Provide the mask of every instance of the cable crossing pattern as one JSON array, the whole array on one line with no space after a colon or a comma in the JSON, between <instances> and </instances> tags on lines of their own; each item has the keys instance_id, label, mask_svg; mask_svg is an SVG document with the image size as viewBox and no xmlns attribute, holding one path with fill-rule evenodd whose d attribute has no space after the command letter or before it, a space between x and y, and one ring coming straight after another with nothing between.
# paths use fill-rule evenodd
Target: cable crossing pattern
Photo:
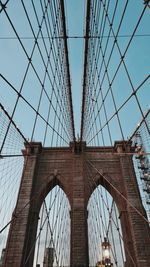
<instances>
[{"instance_id":1,"label":"cable crossing pattern","mask_svg":"<svg viewBox=\"0 0 150 267\"><path fill-rule=\"evenodd\" d=\"M10 53L6 54L5 43L1 50L3 66L0 75L0 80L2 91L6 93L0 95L0 180L1 187L0 194L0 211L1 215L0 228L1 233L0 254L5 248L9 227L15 218L11 218L15 207L21 179L24 163L24 159L21 150L24 149L24 143L29 143L35 140L41 141L43 146L68 146L70 141L75 140L75 135L70 74L65 19L65 9L63 1L52 1L44 0L27 2L22 0L13 4L11 1L0 1L0 18L8 34L12 35L15 39L15 43L9 43L9 49ZM25 264L26 266L36 244L34 267L39 263L42 265L47 256L43 254L49 249L53 255L54 263L57 266L68 266L70 257L70 246L69 242L70 238L69 204L65 199L64 194L61 189L56 187L47 197L44 202L39 217L39 225L36 242L29 254ZM22 32L31 37L31 42L27 42L21 38ZM26 208L30 203L26 203L25 208L19 212L24 213ZM54 38L58 36L62 36L62 38ZM46 34L47 39L43 38ZM11 71L15 68L15 72Z\"/></svg>"},{"instance_id":2,"label":"cable crossing pattern","mask_svg":"<svg viewBox=\"0 0 150 267\"><path fill-rule=\"evenodd\" d=\"M80 150L79 144L85 141L87 146L98 147L113 147L116 140L132 143L134 168L142 201L146 212L144 216L112 183L108 184L146 224L150 224L150 115L149 104L150 94L149 87L150 75L147 70L149 65L148 56L149 39L150 33L143 30L149 18L149 1L139 2L133 11L133 1L105 0L86 0L85 30L82 35L70 34L66 26L66 11L67 1L59 0L32 0L28 1L22 0L6 1L0 1L0 49L1 53L0 72L0 223L0 267L3 262L8 234L10 225L15 222L14 212L22 176L30 155L23 156L24 144L31 146L34 141L41 142L43 147L49 147L60 148L69 147L70 142L74 142ZM88 218L89 266L94 267L105 266L126 267L126 259L129 258L133 266L136 267L132 253L125 244L121 227L119 211L113 198L106 189L104 184L108 182L107 176L101 172L91 160L84 161L85 175L88 181L88 188L91 193L94 183L95 189L87 204ZM61 266L65 267L70 266L71 244L71 206L63 190L57 184L48 194L41 207L38 217L38 224L36 238L29 251L23 267L27 267L34 252L34 267ZM80 137L76 138L75 131L68 45L69 38L75 41L82 38L84 42L84 52L82 100ZM97 174L104 178L103 185L97 185L95 181ZM20 211L22 215L35 199L31 199ZM30 240L30 231L26 236Z\"/></svg>"},{"instance_id":3,"label":"cable crossing pattern","mask_svg":"<svg viewBox=\"0 0 150 267\"><path fill-rule=\"evenodd\" d=\"M130 125L138 122L133 119L130 122L130 115L132 111L136 118L138 113L139 120L143 119L147 108L141 104L141 91L146 100L150 75L146 75L147 69L139 75L140 79L136 77L135 81L135 74L128 60L128 53L129 55L134 48L136 52L136 44L138 41L134 38L141 26L147 13L147 5L143 6L135 16L134 22L129 17L130 29L130 35L123 43L119 36L127 29L126 18L131 7L131 3L127 0L123 4L119 1L92 1L87 1L86 28L86 33L84 61L83 91L82 106L81 129L81 140L86 140L89 145L113 145L115 139L124 140L130 135L133 130ZM141 64L142 60L139 54L135 59L137 69ZM128 130L127 132L125 121L126 116L128 116ZM94 38L94 36L99 36L99 38Z\"/></svg>"}]
</instances>

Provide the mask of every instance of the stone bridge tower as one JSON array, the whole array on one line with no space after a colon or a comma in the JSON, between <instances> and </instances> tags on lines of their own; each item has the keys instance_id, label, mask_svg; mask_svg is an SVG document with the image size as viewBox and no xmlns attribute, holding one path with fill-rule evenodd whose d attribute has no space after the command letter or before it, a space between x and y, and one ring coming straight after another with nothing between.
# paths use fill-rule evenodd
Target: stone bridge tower
<instances>
[{"instance_id":1,"label":"stone bridge tower","mask_svg":"<svg viewBox=\"0 0 150 267\"><path fill-rule=\"evenodd\" d=\"M25 159L24 167L17 203L13 215L13 221L10 228L7 244L3 267L23 267L26 261L26 266L33 267L34 247L38 222L38 217L42 202L48 193L54 186L59 185L65 192L69 200L71 208L71 244L70 267L89 267L88 257L87 205L88 201L94 189L100 184L104 186L109 192L115 201L119 211L126 254L126 267L150 267L150 233L148 224L136 212L125 199L125 198L145 216L145 212L142 205L136 180L132 161L131 150L131 146L126 142L116 142L114 147L87 147L85 142L80 142L70 143L70 147L54 148L43 148L41 144L36 142L28 144L23 152ZM92 184L91 191L89 188L85 168L85 162L91 163L91 173L95 178ZM128 255L127 251L130 251L134 260L134 264ZM30 258L28 256L30 251Z\"/></svg>"}]
</instances>

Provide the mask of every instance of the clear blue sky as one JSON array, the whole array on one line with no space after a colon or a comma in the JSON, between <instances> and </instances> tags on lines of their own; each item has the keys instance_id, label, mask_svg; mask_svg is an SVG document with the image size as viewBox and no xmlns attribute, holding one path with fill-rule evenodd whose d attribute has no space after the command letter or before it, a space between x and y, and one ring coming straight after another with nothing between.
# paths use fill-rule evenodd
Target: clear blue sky
<instances>
[{"instance_id":1,"label":"clear blue sky","mask_svg":"<svg viewBox=\"0 0 150 267\"><path fill-rule=\"evenodd\" d=\"M75 122L76 134L80 132L81 103L82 99L83 58L84 53L84 40L80 39L68 39L69 52L70 70L71 74L72 88L74 114ZM0 40L0 72L17 88L20 86L27 61L22 51L17 44L17 40ZM150 66L150 37L136 37L133 41L125 60L129 70L134 86L138 86L143 79L149 74ZM85 24L85 0L66 0L66 11L68 35L83 35ZM30 30L24 16L23 10L19 0L9 1L7 6L7 10L15 25L20 36L30 36ZM131 34L141 11L143 8L143 0L130 0L124 22L121 29L120 34ZM124 130L126 132L126 136L131 134L134 129L141 118L134 100L129 103L126 111L124 110L121 117ZM115 83L113 88L118 106L122 103L129 93L127 81L123 70L121 70ZM21 118L19 108L22 112L25 108L24 104L20 102L20 107L18 107L15 117L16 122L28 138L28 133L31 129L29 124L32 124L33 116L32 112L26 109L26 114L24 114L24 119ZM0 99L7 109L12 110L15 102L16 96L1 78L0 83ZM35 107L37 103L35 93L38 94L38 90L40 91L31 71L26 83L26 88L23 92L25 96ZM3 12L0 14L0 37L14 37L14 33ZM149 108L150 100L149 80L139 92L139 98L145 112ZM149 27L150 23L149 16L150 11L148 8L138 29L137 34L150 34ZM113 57L110 72L112 75L118 60L118 54L116 50ZM122 1L119 1L118 9L114 24L114 29L116 26L120 15L122 11ZM120 46L123 52L129 38L120 38L119 41ZM23 40L27 50L30 51L33 44L32 40ZM108 115L109 117L112 112L111 104L108 99L107 107ZM41 67L40 63L40 59L36 58L36 66L39 72ZM116 139L120 138L117 134L115 127L112 127L112 133L116 135ZM26 3L29 9L30 7L30 2ZM40 140L40 134L35 137ZM31 123L27 123L28 119ZM38 6L38 1L35 2Z\"/></svg>"}]
</instances>

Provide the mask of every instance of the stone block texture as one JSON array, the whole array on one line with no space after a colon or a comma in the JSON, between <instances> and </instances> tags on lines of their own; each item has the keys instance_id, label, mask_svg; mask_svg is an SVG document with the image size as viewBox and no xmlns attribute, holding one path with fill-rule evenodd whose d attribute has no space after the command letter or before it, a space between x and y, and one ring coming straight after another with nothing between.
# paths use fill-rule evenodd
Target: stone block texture
<instances>
[{"instance_id":1,"label":"stone block texture","mask_svg":"<svg viewBox=\"0 0 150 267\"><path fill-rule=\"evenodd\" d=\"M115 143L114 147L87 147L85 142L77 143L71 143L70 147L58 148L43 148L41 143L30 143L23 152L25 159L23 174L15 210L14 209L13 218L8 237L6 250L3 267L21 267L26 266L33 267L34 248L40 208L44 199L50 191L58 184L66 194L70 203L71 209L70 215L71 221L71 243L70 267L89 267L89 261L88 250L87 207L88 201L95 188L99 185L104 186L109 192L115 201L119 211L124 243L125 243L126 266L131 267L150 267L150 231L148 225L132 206L138 209L143 216L146 216L141 200L137 184L132 161L131 150L130 144L121 141ZM90 189L86 174L86 163L89 167L91 177L95 177L90 182Z\"/></svg>"}]
</instances>

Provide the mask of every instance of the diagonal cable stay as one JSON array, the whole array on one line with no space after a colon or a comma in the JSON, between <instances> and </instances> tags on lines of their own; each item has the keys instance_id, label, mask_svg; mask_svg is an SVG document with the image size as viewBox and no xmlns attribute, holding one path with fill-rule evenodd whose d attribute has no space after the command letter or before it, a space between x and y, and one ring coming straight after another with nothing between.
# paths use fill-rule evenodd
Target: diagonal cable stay
<instances>
[{"instance_id":1,"label":"diagonal cable stay","mask_svg":"<svg viewBox=\"0 0 150 267\"><path fill-rule=\"evenodd\" d=\"M71 140L76 142L69 57L68 40L72 39L77 43L79 38L84 40L84 53L81 122L80 136L79 141L86 141L87 146L113 146L115 140L126 140L131 141L135 149L133 156L133 161L141 196L148 218L144 217L133 204L124 197L126 202L143 221L148 224L150 216L150 123L149 101L150 97L149 83L150 79L148 50L150 45L149 30L146 25L149 17L149 1L138 1L133 8L133 1L105 0L86 0L86 21L84 34L70 34L66 24L66 9L67 1L59 0L26 0L0 1L0 55L0 177L0 254L5 248L10 224L16 220L13 212L15 207L25 161L21 151L24 149L24 144L36 141L41 142L44 147L68 147ZM110 245L110 259L115 267L126 266L126 255L136 267L131 251L126 247L123 237L118 210L114 200L105 188L95 183L95 175L102 175L100 170L89 160L83 163L89 190L92 194L87 204L88 214L89 262L89 266L94 267L103 257L102 245L105 240ZM40 210L36 238L30 248L23 266L27 267L34 251L34 267L48 264L46 255L51 254L52 266L70 266L70 242L71 234L70 211L71 207L63 190L57 185L52 185L52 189L44 200ZM19 212L16 216L20 216L35 199L31 198ZM123 197L122 193L114 188L119 196ZM30 240L30 234L28 230L26 238ZM107 183L107 175L102 178ZM93 184L96 188L93 193Z\"/></svg>"},{"instance_id":2,"label":"diagonal cable stay","mask_svg":"<svg viewBox=\"0 0 150 267\"><path fill-rule=\"evenodd\" d=\"M138 49L139 43L134 38L141 28L147 26L146 21L149 15L147 5L139 4L134 13L134 21L130 18L131 4L128 0L121 4L120 1L95 1L89 0L87 3L86 26L84 60L83 85L82 110L81 119L81 140L85 140L90 145L113 145L115 140L124 140L128 138L134 130L137 124L140 120L144 120L144 114L148 108L148 102L149 92L148 88L150 75L144 57L146 57L146 45L144 40L140 43L141 47L140 54ZM119 37L125 32L131 36L123 43ZM89 38L91 35L100 37L95 39ZM126 18L128 17L129 28L128 29ZM132 65L129 59L133 57ZM148 130L147 121L145 124Z\"/></svg>"},{"instance_id":3,"label":"diagonal cable stay","mask_svg":"<svg viewBox=\"0 0 150 267\"><path fill-rule=\"evenodd\" d=\"M65 19L65 8L63 0L54 0L26 1L23 0L19 1L0 1L0 22L5 27L1 30L10 34L16 39L16 44L4 42L1 47L0 76L0 183L1 187L0 192L0 235L1 240L0 245L0 254L5 247L10 224L16 219L12 215L15 207L24 165L24 159L21 151L24 149L24 143L29 143L36 140L41 142L43 146L54 147L68 146L70 141L75 140L75 134L71 84L67 38ZM69 265L70 234L69 205L63 192L56 187L50 194L43 204L40 215L39 225L36 242L29 252L25 264L27 266L34 247L36 247L34 264L43 263L44 259L44 250L51 248L54 254L54 261L57 266L64 265ZM31 37L31 43L21 38L23 32ZM22 210L20 210L20 214L24 212L30 203L26 203ZM62 38L54 38L58 36L62 36Z\"/></svg>"}]
</instances>

